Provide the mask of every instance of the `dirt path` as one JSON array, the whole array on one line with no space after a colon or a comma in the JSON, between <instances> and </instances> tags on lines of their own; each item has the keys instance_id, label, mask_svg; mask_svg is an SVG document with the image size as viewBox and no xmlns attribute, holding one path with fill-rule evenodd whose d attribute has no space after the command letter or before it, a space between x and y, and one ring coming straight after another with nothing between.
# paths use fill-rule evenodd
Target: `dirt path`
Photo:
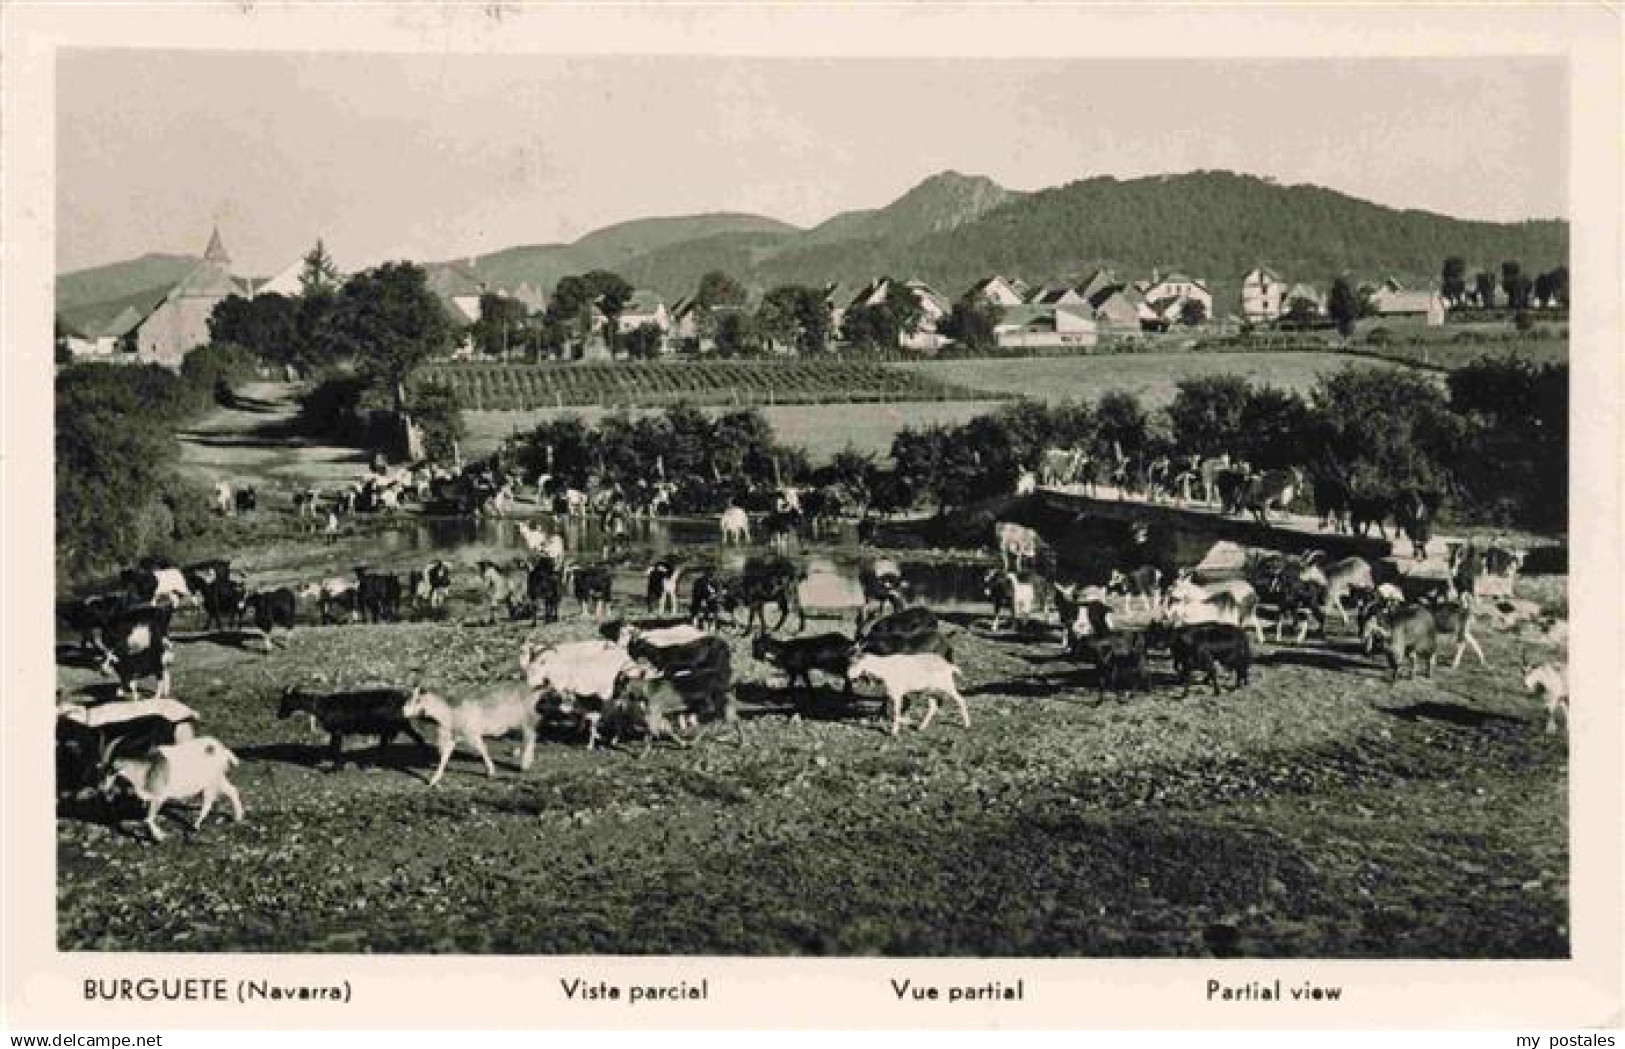
<instances>
[{"instance_id":1,"label":"dirt path","mask_svg":"<svg viewBox=\"0 0 1625 1049\"><path fill-rule=\"evenodd\" d=\"M266 489L290 489L308 484L328 484L340 480L348 481L366 469L367 453L362 449L314 443L291 433L291 424L297 412L297 385L279 382L257 382L244 385L232 407L220 407L191 428L178 432L182 464L198 479L210 484L219 480Z\"/></svg>"}]
</instances>

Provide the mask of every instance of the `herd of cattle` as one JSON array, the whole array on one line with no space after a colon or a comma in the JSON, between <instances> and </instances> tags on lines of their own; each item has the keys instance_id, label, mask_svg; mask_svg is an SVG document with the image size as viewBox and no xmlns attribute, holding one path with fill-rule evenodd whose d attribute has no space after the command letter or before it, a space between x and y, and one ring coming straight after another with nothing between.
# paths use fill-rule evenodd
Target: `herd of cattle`
<instances>
[{"instance_id":1,"label":"herd of cattle","mask_svg":"<svg viewBox=\"0 0 1625 1049\"><path fill-rule=\"evenodd\" d=\"M785 676L787 691L812 690L814 672L837 680L847 701L858 682L880 686L890 733L899 734L910 699L925 703L921 731L936 715L939 696L953 700L964 727L971 725L950 628L914 597L898 563L871 559L859 574L865 600L854 631L808 634L799 592L806 569L781 551L752 554L738 573L664 557L643 569L642 622L608 618L624 556L581 564L567 558L562 535L527 522L518 526L527 556L507 565L481 560L466 591L491 619L558 620L566 597L602 625L595 639L519 649L517 678L450 696L415 685L319 693L290 688L280 697L279 718L303 715L328 736L330 760L341 769L347 737L376 737L379 755L399 735L428 746L418 726L433 725L439 761L430 783L438 785L460 740L496 774L485 740L518 732L520 766L528 769L543 724L573 724L592 749L601 738L688 743L706 724L730 727L744 740L727 629L750 633L753 659ZM1240 564L1177 568L1125 564L1104 578L1065 578L1024 566L1043 544L1035 531L1001 521L992 535L1003 562L983 578L994 636L1008 623L1022 634L1059 625L1060 646L1092 679L1101 698L1150 689L1156 661L1166 661L1168 680L1188 692L1194 677L1221 693L1220 671L1228 671L1237 690L1249 684L1257 645L1266 644L1263 615L1272 614L1278 643L1290 628L1302 645L1313 629L1326 638L1333 615L1367 655L1381 654L1394 681L1403 673L1430 675L1444 647L1453 643L1452 668L1469 648L1488 663L1473 631L1475 616L1513 621L1538 616L1538 606L1509 597L1523 554L1502 545L1453 547L1447 578L1402 573L1392 562L1251 551ZM443 618L463 569L437 558L402 575L365 568L299 585L255 589L223 559L180 566L149 559L123 573L116 588L62 605L58 616L79 638L79 656L118 682L122 701L89 706L58 695L58 790L65 795L107 793L122 783L148 804L148 828L160 838L156 817L168 800L203 796L199 823L217 796L225 796L241 819L242 803L226 776L238 759L218 740L197 734L197 713L170 696L177 616L193 616L205 630L242 630L250 622L268 651L300 622L390 622L412 614ZM1237 471L1241 480L1221 485L1227 463L1213 475L1214 491L1233 508L1267 510L1281 498L1283 478ZM1525 687L1546 703L1548 732L1567 711L1566 667L1558 661L1523 667ZM749 540L749 516L732 506L717 520L724 543ZM1174 477L1176 499L1208 494L1201 461ZM1077 473L1053 474L1064 464L1045 456L1046 482L1076 483ZM792 497L781 496L774 514L799 514ZM1540 624L1548 639L1561 634L1560 621ZM138 683L155 679L151 699L141 699ZM794 616L794 637L776 636ZM230 513L247 507L233 491Z\"/></svg>"}]
</instances>

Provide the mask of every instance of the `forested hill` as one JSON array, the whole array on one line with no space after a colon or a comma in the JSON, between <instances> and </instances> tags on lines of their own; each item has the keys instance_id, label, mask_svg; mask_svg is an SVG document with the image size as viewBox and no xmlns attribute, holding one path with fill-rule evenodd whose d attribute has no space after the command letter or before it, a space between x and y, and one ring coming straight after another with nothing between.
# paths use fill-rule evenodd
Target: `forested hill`
<instances>
[{"instance_id":1,"label":"forested hill","mask_svg":"<svg viewBox=\"0 0 1625 1049\"><path fill-rule=\"evenodd\" d=\"M1568 223L1557 220L1502 224L1466 221L1426 212L1394 210L1314 186L1282 186L1262 179L1219 171L1121 181L1107 176L1022 195L957 228L904 243L893 241L867 244L847 259L838 245L782 250L748 275L751 283L767 286L783 282L860 281L878 273L922 278L952 296L987 274L999 273L1037 283L1084 272L1104 263L1127 275L1173 268L1232 287L1251 266L1263 261L1287 279L1311 281L1325 288L1332 276L1345 271L1373 280L1390 274L1417 281L1436 279L1443 259L1454 254L1466 258L1469 270L1518 259L1527 273L1567 263Z\"/></svg>"}]
</instances>

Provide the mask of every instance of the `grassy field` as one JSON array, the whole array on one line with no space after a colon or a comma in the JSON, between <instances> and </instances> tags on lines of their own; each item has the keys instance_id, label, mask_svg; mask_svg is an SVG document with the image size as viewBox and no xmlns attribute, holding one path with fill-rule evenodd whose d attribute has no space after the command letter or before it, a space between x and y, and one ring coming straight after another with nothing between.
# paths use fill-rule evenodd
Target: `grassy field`
<instances>
[{"instance_id":1,"label":"grassy field","mask_svg":"<svg viewBox=\"0 0 1625 1049\"><path fill-rule=\"evenodd\" d=\"M448 620L301 628L272 655L249 649L241 635L183 635L174 690L243 761L233 775L250 813L241 825L217 815L199 832L154 846L136 824L109 825L100 809L69 807L58 822L59 944L62 950L802 954L910 956L1259 957L1563 957L1568 954L1567 748L1517 686L1515 640L1480 624L1490 663L1394 684L1335 621L1329 640L1260 647L1251 685L1239 691L1182 693L1158 660L1151 692L1100 700L1089 672L1057 653L1054 626L1028 634L989 631L985 614L947 616L972 720L965 729L950 704L928 730L887 736L874 696L847 706L833 687L796 697L738 635L730 638L747 745L719 735L686 748L586 750L566 726L548 731L530 771L518 770L511 744L492 745L499 776L487 780L473 756L461 754L438 789L425 785L434 755L402 741L376 766L364 748L343 772L319 768L324 742L302 719L277 720L276 695L289 683L321 688L427 682L455 696L475 682L516 681L519 643L589 637L592 623L483 625L472 574L460 570ZM318 576L364 560L399 571L366 535L229 552L264 584ZM97 687L89 672L63 668L65 688ZM810 632L851 626L815 618Z\"/></svg>"},{"instance_id":2,"label":"grassy field","mask_svg":"<svg viewBox=\"0 0 1625 1049\"><path fill-rule=\"evenodd\" d=\"M1320 375L1354 364L1380 368L1395 366L1333 353L1289 352L1259 352L1247 353L1193 352L1015 359L973 359L903 364L893 366L959 385L1000 393L1031 396L1049 400L1096 398L1109 391L1118 390L1135 394L1149 408L1163 407L1173 401L1178 382L1186 378L1228 373L1243 375L1254 382L1307 393Z\"/></svg>"},{"instance_id":3,"label":"grassy field","mask_svg":"<svg viewBox=\"0 0 1625 1049\"><path fill-rule=\"evenodd\" d=\"M823 461L850 444L859 451L887 455L896 432L908 424L960 423L998 408L998 400L766 406L761 409L781 442L806 448L814 462ZM608 409L586 407L529 411L464 411L464 419L470 433L465 446L469 454L479 455L490 451L516 430L521 432L558 415L578 414L593 424L608 413Z\"/></svg>"}]
</instances>

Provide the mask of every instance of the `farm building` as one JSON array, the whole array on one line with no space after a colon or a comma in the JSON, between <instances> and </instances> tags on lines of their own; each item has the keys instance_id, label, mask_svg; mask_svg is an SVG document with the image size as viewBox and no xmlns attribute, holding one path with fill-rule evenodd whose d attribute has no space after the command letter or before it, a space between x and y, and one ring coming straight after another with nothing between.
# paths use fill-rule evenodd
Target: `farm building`
<instances>
[{"instance_id":1,"label":"farm building","mask_svg":"<svg viewBox=\"0 0 1625 1049\"><path fill-rule=\"evenodd\" d=\"M1427 327L1443 326L1446 309L1443 298L1437 291L1405 289L1391 278L1371 294L1370 302L1378 316L1389 318L1412 316L1423 318Z\"/></svg>"},{"instance_id":2,"label":"farm building","mask_svg":"<svg viewBox=\"0 0 1625 1049\"><path fill-rule=\"evenodd\" d=\"M1088 307L1051 306L1029 304L1007 308L1004 316L995 328L995 338L1001 348L1053 349L1065 348L1088 350L1099 342L1099 326L1088 313Z\"/></svg>"},{"instance_id":3,"label":"farm building","mask_svg":"<svg viewBox=\"0 0 1625 1049\"><path fill-rule=\"evenodd\" d=\"M925 351L938 349L948 341L937 332L938 324L951 310L950 302L923 281L909 280L900 286L913 295L921 310L921 317L916 331L903 335L899 342L903 348ZM849 301L846 311L879 305L885 302L900 283L886 276L871 281Z\"/></svg>"},{"instance_id":4,"label":"farm building","mask_svg":"<svg viewBox=\"0 0 1625 1049\"><path fill-rule=\"evenodd\" d=\"M647 324L652 324L661 330L663 334L671 330L671 315L665 303L656 292L645 290L636 290L626 302L618 319L618 330L623 333L629 332Z\"/></svg>"}]
</instances>

